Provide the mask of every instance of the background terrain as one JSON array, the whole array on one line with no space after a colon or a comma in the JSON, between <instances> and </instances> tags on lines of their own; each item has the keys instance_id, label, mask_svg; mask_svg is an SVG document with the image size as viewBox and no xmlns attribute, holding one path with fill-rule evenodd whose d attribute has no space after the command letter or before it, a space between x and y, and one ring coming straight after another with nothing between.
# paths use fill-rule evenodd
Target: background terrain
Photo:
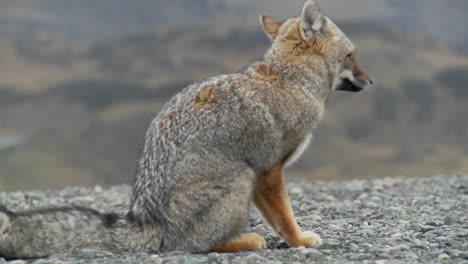
<instances>
[{"instance_id":1,"label":"background terrain","mask_svg":"<svg viewBox=\"0 0 468 264\"><path fill-rule=\"evenodd\" d=\"M261 31L257 16L262 13L287 18L299 14L304 1L262 0L251 1L245 0L132 0L78 0L72 1L50 0L1 0L0 5L0 191L9 190L83 185L127 183L131 181L147 125L165 102L189 83L218 74L239 71L249 63L261 57L270 43ZM319 127L312 144L301 160L290 169L290 177L309 179L342 179L393 176L412 176L468 172L468 16L468 0L357 0L353 1L323 0L319 2L328 15L332 17L355 43L359 51L358 60L377 84L370 90L359 94L337 93L329 100L327 117Z\"/></svg>"}]
</instances>

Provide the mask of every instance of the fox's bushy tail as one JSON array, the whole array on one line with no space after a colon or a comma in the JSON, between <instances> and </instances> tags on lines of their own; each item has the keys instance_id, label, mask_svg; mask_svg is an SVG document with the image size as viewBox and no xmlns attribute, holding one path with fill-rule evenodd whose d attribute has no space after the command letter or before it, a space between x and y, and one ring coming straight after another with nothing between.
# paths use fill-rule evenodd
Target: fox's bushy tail
<instances>
[{"instance_id":1,"label":"fox's bushy tail","mask_svg":"<svg viewBox=\"0 0 468 264\"><path fill-rule=\"evenodd\" d=\"M4 207L0 207L0 257L11 258L35 258L48 256L55 253L70 253L77 252L82 249L92 249L109 251L113 252L158 251L161 242L157 228L134 224L125 217L114 214L103 214L93 209L81 207L63 207L49 208L19 212L12 212Z\"/></svg>"}]
</instances>

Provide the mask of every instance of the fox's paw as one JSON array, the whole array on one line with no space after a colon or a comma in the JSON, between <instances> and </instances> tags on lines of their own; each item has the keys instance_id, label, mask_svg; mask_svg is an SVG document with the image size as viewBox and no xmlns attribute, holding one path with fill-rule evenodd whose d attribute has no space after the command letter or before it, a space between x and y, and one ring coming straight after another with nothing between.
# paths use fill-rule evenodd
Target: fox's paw
<instances>
[{"instance_id":1,"label":"fox's paw","mask_svg":"<svg viewBox=\"0 0 468 264\"><path fill-rule=\"evenodd\" d=\"M0 211L0 239L4 239L9 233L11 227L11 223L9 217L6 213Z\"/></svg>"},{"instance_id":2,"label":"fox's paw","mask_svg":"<svg viewBox=\"0 0 468 264\"><path fill-rule=\"evenodd\" d=\"M317 234L311 231L306 231L302 233L302 236L301 241L303 246L308 247L317 247L321 245L322 244L322 240L320 236Z\"/></svg>"},{"instance_id":3,"label":"fox's paw","mask_svg":"<svg viewBox=\"0 0 468 264\"><path fill-rule=\"evenodd\" d=\"M260 235L256 233L243 233L238 236L227 241L223 243L210 248L209 251L212 252L237 252L245 250L253 250L262 249L266 248L266 243L264 238Z\"/></svg>"},{"instance_id":4,"label":"fox's paw","mask_svg":"<svg viewBox=\"0 0 468 264\"><path fill-rule=\"evenodd\" d=\"M248 239L250 242L252 246L250 247L253 249L265 249L267 245L265 239L261 235L254 233L248 233Z\"/></svg>"}]
</instances>

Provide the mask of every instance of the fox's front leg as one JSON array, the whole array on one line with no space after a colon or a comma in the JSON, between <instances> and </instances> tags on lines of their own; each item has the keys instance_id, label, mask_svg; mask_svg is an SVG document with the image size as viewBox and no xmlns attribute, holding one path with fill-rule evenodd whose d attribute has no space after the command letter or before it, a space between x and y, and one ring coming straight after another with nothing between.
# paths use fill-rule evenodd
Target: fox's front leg
<instances>
[{"instance_id":1,"label":"fox's front leg","mask_svg":"<svg viewBox=\"0 0 468 264\"><path fill-rule=\"evenodd\" d=\"M290 247L297 247L301 246L312 247L320 245L322 242L320 236L310 231L302 232L295 219L289 200L283 175L283 166L275 166L257 179L253 200L257 208L261 213L266 223L272 227L288 244Z\"/></svg>"}]
</instances>

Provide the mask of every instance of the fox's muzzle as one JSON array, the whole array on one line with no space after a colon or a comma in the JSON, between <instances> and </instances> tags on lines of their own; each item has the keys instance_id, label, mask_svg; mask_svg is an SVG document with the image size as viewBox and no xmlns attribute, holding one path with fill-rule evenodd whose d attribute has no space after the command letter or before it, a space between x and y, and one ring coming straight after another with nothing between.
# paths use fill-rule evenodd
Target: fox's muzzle
<instances>
[{"instance_id":1,"label":"fox's muzzle","mask_svg":"<svg viewBox=\"0 0 468 264\"><path fill-rule=\"evenodd\" d=\"M353 58L353 69L343 76L341 84L338 86L337 90L356 92L363 90L367 88L373 84L373 82L369 77L356 62Z\"/></svg>"}]
</instances>

